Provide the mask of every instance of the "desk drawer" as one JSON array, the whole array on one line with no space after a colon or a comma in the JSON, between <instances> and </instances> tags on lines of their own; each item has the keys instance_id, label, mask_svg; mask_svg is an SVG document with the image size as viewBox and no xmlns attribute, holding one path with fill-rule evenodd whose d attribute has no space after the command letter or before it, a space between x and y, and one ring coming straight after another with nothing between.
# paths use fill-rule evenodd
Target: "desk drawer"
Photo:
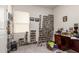
<instances>
[{"instance_id":1,"label":"desk drawer","mask_svg":"<svg viewBox=\"0 0 79 59\"><path fill-rule=\"evenodd\" d=\"M70 40L72 41L71 48L72 49L78 52L79 52L79 40Z\"/></svg>"}]
</instances>

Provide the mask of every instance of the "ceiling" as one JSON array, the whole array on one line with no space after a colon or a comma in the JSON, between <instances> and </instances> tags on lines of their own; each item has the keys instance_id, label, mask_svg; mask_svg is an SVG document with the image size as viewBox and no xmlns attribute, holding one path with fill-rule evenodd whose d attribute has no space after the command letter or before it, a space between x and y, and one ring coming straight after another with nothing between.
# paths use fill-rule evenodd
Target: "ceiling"
<instances>
[{"instance_id":1,"label":"ceiling","mask_svg":"<svg viewBox=\"0 0 79 59\"><path fill-rule=\"evenodd\" d=\"M53 9L58 6L56 5L37 5L35 6L46 8Z\"/></svg>"},{"instance_id":2,"label":"ceiling","mask_svg":"<svg viewBox=\"0 0 79 59\"><path fill-rule=\"evenodd\" d=\"M28 6L33 6L45 8L53 9L59 5L14 5L15 8L22 7L26 8Z\"/></svg>"}]
</instances>

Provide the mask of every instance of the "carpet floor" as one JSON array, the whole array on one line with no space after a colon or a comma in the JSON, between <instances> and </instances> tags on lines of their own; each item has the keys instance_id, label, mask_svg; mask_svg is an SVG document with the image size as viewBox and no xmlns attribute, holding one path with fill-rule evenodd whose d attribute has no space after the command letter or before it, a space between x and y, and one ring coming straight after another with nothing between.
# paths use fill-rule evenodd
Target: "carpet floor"
<instances>
[{"instance_id":1,"label":"carpet floor","mask_svg":"<svg viewBox=\"0 0 79 59\"><path fill-rule=\"evenodd\" d=\"M42 46L37 46L39 45L35 44L26 45L18 47L17 51L13 51L10 53L76 53L76 52L72 50L64 51L58 49L54 49L51 51L46 48L46 44L44 43L43 42Z\"/></svg>"}]
</instances>

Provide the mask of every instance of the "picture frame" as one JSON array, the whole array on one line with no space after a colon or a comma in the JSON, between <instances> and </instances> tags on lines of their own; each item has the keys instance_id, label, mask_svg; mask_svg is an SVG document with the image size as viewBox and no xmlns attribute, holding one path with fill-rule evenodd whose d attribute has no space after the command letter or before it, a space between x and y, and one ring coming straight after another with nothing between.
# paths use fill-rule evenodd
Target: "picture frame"
<instances>
[{"instance_id":1,"label":"picture frame","mask_svg":"<svg viewBox=\"0 0 79 59\"><path fill-rule=\"evenodd\" d=\"M76 23L75 22L74 27L78 27L78 23Z\"/></svg>"},{"instance_id":2,"label":"picture frame","mask_svg":"<svg viewBox=\"0 0 79 59\"><path fill-rule=\"evenodd\" d=\"M39 22L40 18L35 18L35 22Z\"/></svg>"},{"instance_id":3,"label":"picture frame","mask_svg":"<svg viewBox=\"0 0 79 59\"><path fill-rule=\"evenodd\" d=\"M13 20L13 15L10 13L8 13L8 18L9 20Z\"/></svg>"},{"instance_id":4,"label":"picture frame","mask_svg":"<svg viewBox=\"0 0 79 59\"><path fill-rule=\"evenodd\" d=\"M63 22L67 22L67 16L64 16L63 18Z\"/></svg>"},{"instance_id":5,"label":"picture frame","mask_svg":"<svg viewBox=\"0 0 79 59\"><path fill-rule=\"evenodd\" d=\"M34 21L34 17L30 17L30 21Z\"/></svg>"}]
</instances>

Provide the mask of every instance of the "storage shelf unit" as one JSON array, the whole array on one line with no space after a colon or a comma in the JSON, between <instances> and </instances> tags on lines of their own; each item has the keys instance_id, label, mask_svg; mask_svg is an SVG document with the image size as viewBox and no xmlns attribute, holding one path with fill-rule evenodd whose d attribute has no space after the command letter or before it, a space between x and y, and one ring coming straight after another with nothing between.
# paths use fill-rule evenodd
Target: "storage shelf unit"
<instances>
[{"instance_id":1,"label":"storage shelf unit","mask_svg":"<svg viewBox=\"0 0 79 59\"><path fill-rule=\"evenodd\" d=\"M46 41L46 37L44 36L43 31L41 28L39 31L39 42L45 42Z\"/></svg>"},{"instance_id":2,"label":"storage shelf unit","mask_svg":"<svg viewBox=\"0 0 79 59\"><path fill-rule=\"evenodd\" d=\"M31 43L36 42L36 30L31 30L30 33L30 39Z\"/></svg>"},{"instance_id":3,"label":"storage shelf unit","mask_svg":"<svg viewBox=\"0 0 79 59\"><path fill-rule=\"evenodd\" d=\"M49 15L47 16L43 16L43 23L42 27L43 25L42 29L42 33L45 38L46 41L50 39L51 34L50 34L54 29L54 19L53 15ZM39 35L41 35L40 28L39 30ZM40 37L39 36L39 38L40 38ZM42 39L41 38L41 40L42 40Z\"/></svg>"}]
</instances>

